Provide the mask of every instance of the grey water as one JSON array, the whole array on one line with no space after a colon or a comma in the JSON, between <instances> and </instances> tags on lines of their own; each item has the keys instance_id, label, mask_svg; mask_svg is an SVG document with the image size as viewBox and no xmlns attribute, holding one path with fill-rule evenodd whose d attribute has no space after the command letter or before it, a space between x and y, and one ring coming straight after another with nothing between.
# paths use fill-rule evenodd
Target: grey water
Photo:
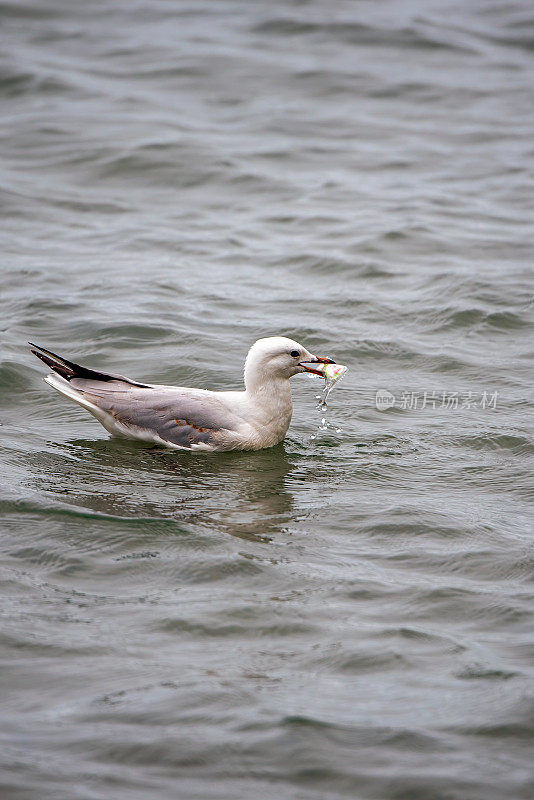
<instances>
[{"instance_id":1,"label":"grey water","mask_svg":"<svg viewBox=\"0 0 534 800\"><path fill-rule=\"evenodd\" d=\"M1 296L0 413L1 456L0 789L3 800L342 800L518 800L533 796L532 737L534 729L532 486L534 8L529 0L361 0L245 2L241 0L98 0L14 0L0 3ZM149 381L225 389L241 388L243 358L255 338L283 333L350 368L329 399L328 428L315 438L320 377L293 378L294 421L283 444L261 452L194 455L110 438L94 419L43 384L44 366L28 353L27 339L79 362Z\"/></svg>"}]
</instances>

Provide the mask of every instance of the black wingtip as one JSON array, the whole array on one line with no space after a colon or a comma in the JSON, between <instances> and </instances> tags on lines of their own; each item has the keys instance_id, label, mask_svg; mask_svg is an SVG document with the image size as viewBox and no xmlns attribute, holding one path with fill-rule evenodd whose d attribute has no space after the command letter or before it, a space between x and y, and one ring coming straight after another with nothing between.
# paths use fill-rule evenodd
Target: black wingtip
<instances>
[{"instance_id":1,"label":"black wingtip","mask_svg":"<svg viewBox=\"0 0 534 800\"><path fill-rule=\"evenodd\" d=\"M47 349L43 347L30 342L27 343L38 350L42 353L44 353L49 356L59 360L59 361L67 363L66 359Z\"/></svg>"},{"instance_id":2,"label":"black wingtip","mask_svg":"<svg viewBox=\"0 0 534 800\"><path fill-rule=\"evenodd\" d=\"M52 370L67 380L69 380L76 375L76 365L72 364L66 360L54 353L33 343L29 342L28 343L32 347L31 352L48 366Z\"/></svg>"},{"instance_id":3,"label":"black wingtip","mask_svg":"<svg viewBox=\"0 0 534 800\"><path fill-rule=\"evenodd\" d=\"M42 361L51 369L62 377L69 381L74 378L96 380L106 382L119 380L140 388L150 388L147 384L138 383L120 375L105 373L72 362L46 349L29 342L27 343L33 348L31 352Z\"/></svg>"}]
</instances>

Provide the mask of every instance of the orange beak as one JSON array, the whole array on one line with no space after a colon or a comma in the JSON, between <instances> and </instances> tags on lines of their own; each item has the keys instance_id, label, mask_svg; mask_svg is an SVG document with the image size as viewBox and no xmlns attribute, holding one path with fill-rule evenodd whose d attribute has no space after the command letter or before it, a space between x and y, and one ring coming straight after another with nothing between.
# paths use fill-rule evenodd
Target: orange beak
<instances>
[{"instance_id":1,"label":"orange beak","mask_svg":"<svg viewBox=\"0 0 534 800\"><path fill-rule=\"evenodd\" d=\"M312 364L320 363L327 364L333 364L337 362L329 358L323 357L314 357L314 359L306 362L300 362L299 365L303 367L305 371L324 377L322 372L307 365Z\"/></svg>"}]
</instances>

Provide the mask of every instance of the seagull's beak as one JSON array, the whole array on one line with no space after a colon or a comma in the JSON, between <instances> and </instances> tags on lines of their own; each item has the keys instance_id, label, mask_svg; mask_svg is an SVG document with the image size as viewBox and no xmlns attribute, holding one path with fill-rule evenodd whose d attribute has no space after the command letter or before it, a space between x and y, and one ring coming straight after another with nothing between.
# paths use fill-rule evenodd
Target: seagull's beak
<instances>
[{"instance_id":1,"label":"seagull's beak","mask_svg":"<svg viewBox=\"0 0 534 800\"><path fill-rule=\"evenodd\" d=\"M321 357L313 356L313 357L305 361L298 363L303 369L304 371L318 375L323 377L323 372L317 369L315 369L309 365L316 364L333 364L337 362L329 358L325 357Z\"/></svg>"}]
</instances>

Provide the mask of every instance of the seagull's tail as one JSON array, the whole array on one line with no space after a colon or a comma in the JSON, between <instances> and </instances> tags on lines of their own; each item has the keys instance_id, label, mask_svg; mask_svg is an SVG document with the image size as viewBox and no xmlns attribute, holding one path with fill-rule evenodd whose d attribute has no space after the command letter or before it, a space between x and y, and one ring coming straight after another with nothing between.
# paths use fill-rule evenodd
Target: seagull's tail
<instances>
[{"instance_id":1,"label":"seagull's tail","mask_svg":"<svg viewBox=\"0 0 534 800\"><path fill-rule=\"evenodd\" d=\"M102 423L105 428L113 432L109 426L108 421L109 416L98 404L98 391L96 395L90 391L105 382L120 381L137 386L144 386L121 376L101 372L76 364L30 342L32 348L31 352L43 361L53 371L44 378L45 382L61 394L72 400L86 409Z\"/></svg>"},{"instance_id":2,"label":"seagull's tail","mask_svg":"<svg viewBox=\"0 0 534 800\"><path fill-rule=\"evenodd\" d=\"M92 413L98 420L102 416L102 412L94 402L92 402L82 389L77 389L64 378L57 374L49 373L44 379L45 382L61 394L77 403Z\"/></svg>"}]
</instances>

